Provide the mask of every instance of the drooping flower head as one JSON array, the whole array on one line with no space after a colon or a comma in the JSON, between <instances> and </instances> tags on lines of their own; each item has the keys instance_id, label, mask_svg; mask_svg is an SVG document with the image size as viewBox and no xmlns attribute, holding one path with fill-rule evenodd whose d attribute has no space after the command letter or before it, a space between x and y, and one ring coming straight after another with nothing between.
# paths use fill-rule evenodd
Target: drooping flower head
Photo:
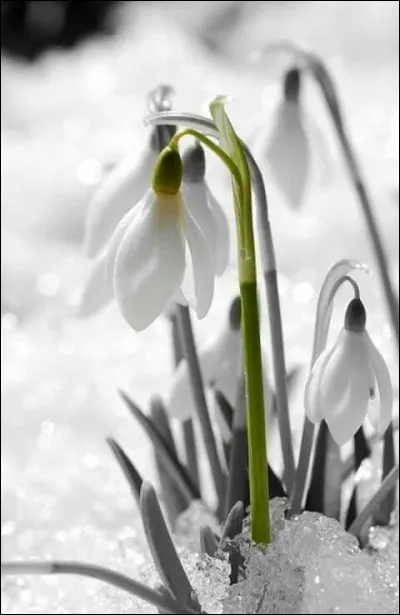
<instances>
[{"instance_id":1,"label":"drooping flower head","mask_svg":"<svg viewBox=\"0 0 400 615\"><path fill-rule=\"evenodd\" d=\"M333 347L326 349L318 358L312 370L307 384L305 396L305 405L308 418L314 423L325 420L334 438L339 445L343 445L352 438L364 421L367 415L376 430L382 435L391 421L393 400L392 386L389 371L383 358L373 343L366 329L366 310L361 300L357 298L351 301L346 311L344 327ZM379 404L372 404L370 400L379 394Z\"/></svg>"},{"instance_id":2,"label":"drooping flower head","mask_svg":"<svg viewBox=\"0 0 400 615\"><path fill-rule=\"evenodd\" d=\"M195 309L200 319L209 311L213 295L215 274L210 250L205 236L199 224L185 203L180 191L183 173L182 161L177 148L166 147L159 156L153 172L152 186L138 202L132 201L128 211L114 229L105 254L99 261L99 268L106 281L111 285L113 294L125 318L134 329L139 331L150 325L172 300L188 303Z\"/></svg>"}]
</instances>

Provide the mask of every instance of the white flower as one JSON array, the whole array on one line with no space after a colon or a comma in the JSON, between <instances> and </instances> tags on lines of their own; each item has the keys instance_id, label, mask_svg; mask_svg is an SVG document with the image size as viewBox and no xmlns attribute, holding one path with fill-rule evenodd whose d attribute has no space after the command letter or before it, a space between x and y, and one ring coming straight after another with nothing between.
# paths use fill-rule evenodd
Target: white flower
<instances>
[{"instance_id":1,"label":"white flower","mask_svg":"<svg viewBox=\"0 0 400 615\"><path fill-rule=\"evenodd\" d=\"M340 446L352 438L362 424L367 415L378 432L382 434L387 428L391 420L393 401L391 378L385 362L365 329L365 309L360 299L354 299L349 305L346 313L345 324L334 346L324 351L317 360L310 374L305 393L305 407L308 418L314 423L324 419L327 423L333 437ZM379 406L370 403L370 398L379 392Z\"/></svg>"},{"instance_id":2,"label":"white flower","mask_svg":"<svg viewBox=\"0 0 400 615\"><path fill-rule=\"evenodd\" d=\"M210 249L203 231L182 197L180 191L182 176L182 160L177 150L167 146L159 156L153 175L153 188L147 191L139 203L132 202L130 209L114 229L104 226L104 230L111 231L112 235L105 252L96 261L85 289L80 312L86 315L98 309L113 296L126 320L137 331L143 330L151 324L173 300L192 306L200 319L207 314L213 297L215 269Z\"/></svg>"},{"instance_id":3,"label":"white flower","mask_svg":"<svg viewBox=\"0 0 400 615\"><path fill-rule=\"evenodd\" d=\"M182 187L182 193L190 212L198 222L205 236L213 257L216 276L222 275L228 265L229 257L229 225L225 214L220 204L211 191L205 179L205 155L204 150L200 143L197 142L186 150L183 156L184 172Z\"/></svg>"},{"instance_id":4,"label":"white flower","mask_svg":"<svg viewBox=\"0 0 400 615\"><path fill-rule=\"evenodd\" d=\"M303 199L310 171L310 146L304 120L303 111L297 101L291 101L283 100L278 110L274 123L274 128L266 152L266 156L274 181L288 203L294 208L298 208Z\"/></svg>"},{"instance_id":5,"label":"white flower","mask_svg":"<svg viewBox=\"0 0 400 615\"><path fill-rule=\"evenodd\" d=\"M172 299L180 300L182 294L187 303L196 310L197 315L200 319L207 314L213 297L214 285L214 271L210 253L204 236L197 222L185 205L180 193L174 194L157 194L150 189L140 203L127 214L118 226L109 245L107 259L108 272L113 273L114 293L119 307L128 323L137 331L144 329L152 323L162 312Z\"/></svg>"},{"instance_id":6,"label":"white flower","mask_svg":"<svg viewBox=\"0 0 400 615\"><path fill-rule=\"evenodd\" d=\"M280 102L272 123L273 128L268 137L267 147L263 135L262 154L265 158L268 168L268 178L288 204L294 209L298 209L302 203L308 187L313 179L320 185L326 183L326 178L329 165L329 158L325 141L319 128L304 111L300 98L301 88L300 73L298 69L291 69L286 75L284 85L284 94Z\"/></svg>"}]
</instances>

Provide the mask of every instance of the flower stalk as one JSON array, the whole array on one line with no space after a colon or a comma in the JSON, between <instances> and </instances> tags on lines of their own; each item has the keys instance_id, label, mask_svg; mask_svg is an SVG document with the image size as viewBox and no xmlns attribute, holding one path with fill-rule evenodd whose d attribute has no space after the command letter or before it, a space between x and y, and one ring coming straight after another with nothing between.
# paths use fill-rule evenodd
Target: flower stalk
<instances>
[{"instance_id":1,"label":"flower stalk","mask_svg":"<svg viewBox=\"0 0 400 615\"><path fill-rule=\"evenodd\" d=\"M246 387L246 397L249 455L249 471L252 529L252 539L259 544L268 544L270 540L269 517L268 476L265 470L266 455L265 417L262 362L258 305L255 248L252 214L250 174L247 161L240 142L233 130L220 102L218 99L210 108L218 131L211 122L213 136L219 138L223 147L217 145L202 133L193 128L186 128L180 131L173 137L170 147L175 148L180 139L186 135L193 136L217 155L228 168L232 176L238 239L238 258L239 278L242 312L243 357ZM209 124L202 123L198 126L209 133Z\"/></svg>"},{"instance_id":2,"label":"flower stalk","mask_svg":"<svg viewBox=\"0 0 400 615\"><path fill-rule=\"evenodd\" d=\"M260 242L263 274L268 302L268 312L270 323L273 365L280 436L284 463L284 481L287 489L290 493L292 488L295 474L295 465L292 442L288 403L285 357L284 351L282 325L274 248L268 210L268 204L265 187L261 171L248 148L242 143L250 170L255 198L257 221L257 227L260 231ZM167 125L183 124L203 131L214 138L218 138L219 134L213 121L207 119L201 116L193 115L188 113L162 112L149 117L145 120L147 124L162 124Z\"/></svg>"}]
</instances>

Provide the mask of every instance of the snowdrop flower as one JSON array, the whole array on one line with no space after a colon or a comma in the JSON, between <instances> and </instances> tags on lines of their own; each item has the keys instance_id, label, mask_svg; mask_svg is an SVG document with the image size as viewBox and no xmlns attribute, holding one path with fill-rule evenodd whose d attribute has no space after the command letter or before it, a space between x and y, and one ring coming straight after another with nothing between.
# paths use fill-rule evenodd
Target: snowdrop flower
<instances>
[{"instance_id":1,"label":"snowdrop flower","mask_svg":"<svg viewBox=\"0 0 400 615\"><path fill-rule=\"evenodd\" d=\"M236 407L238 390L238 380L241 357L241 333L240 329L241 313L241 307L240 296L232 302L229 314L228 323L224 325L212 340L206 342L199 350L199 362L210 405L214 406L214 399L211 394L211 389L220 391L232 407ZM195 406L186 359L182 360L176 369L167 398L167 408L170 416L183 421L195 416ZM264 372L264 392L267 411L271 409L272 394L268 379ZM221 428L222 422L218 409L216 408L216 416Z\"/></svg>"},{"instance_id":2,"label":"snowdrop flower","mask_svg":"<svg viewBox=\"0 0 400 615\"><path fill-rule=\"evenodd\" d=\"M305 114L300 100L301 88L301 78L300 71L296 68L292 68L285 76L283 97L277 110L265 155L271 174L271 178L275 183L276 187L290 206L294 209L298 209L302 202L313 171L320 170L325 176L328 165L325 144L320 131ZM325 177L318 177L318 182L325 181Z\"/></svg>"},{"instance_id":3,"label":"snowdrop flower","mask_svg":"<svg viewBox=\"0 0 400 615\"><path fill-rule=\"evenodd\" d=\"M160 126L154 128L148 145L140 157L129 155L109 173L91 202L86 225L85 243L85 252L90 259L99 255L106 246L116 226L127 212L142 198L151 182L153 170L157 162L159 153L169 142L175 131L175 126Z\"/></svg>"},{"instance_id":4,"label":"snowdrop flower","mask_svg":"<svg viewBox=\"0 0 400 615\"><path fill-rule=\"evenodd\" d=\"M345 324L334 346L324 351L317 360L312 370L306 387L305 398L306 415L314 424L324 419L327 423L333 437L339 445L343 445L352 438L362 424L367 415L378 432L382 434L387 428L391 420L393 400L391 378L385 362L366 331L366 314L364 306L360 299L356 298L350 302L346 312ZM369 403L377 391L379 395L379 406Z\"/></svg>"},{"instance_id":5,"label":"snowdrop flower","mask_svg":"<svg viewBox=\"0 0 400 615\"><path fill-rule=\"evenodd\" d=\"M207 240L198 222L189 209L180 191L183 169L181 157L176 148L166 147L160 154L154 171L152 185L138 204L133 203L116 228L107 248L106 261L106 275L112 278L114 295L121 311L128 323L137 331L145 329L160 315L173 299L187 303L195 309L199 319L206 315L212 302L214 287L214 268Z\"/></svg>"},{"instance_id":6,"label":"snowdrop flower","mask_svg":"<svg viewBox=\"0 0 400 615\"><path fill-rule=\"evenodd\" d=\"M229 260L229 225L225 214L220 204L211 191L205 180L206 163L204 150L200 142L196 142L183 153L184 176L183 174L182 193L190 212L199 223L205 235L207 242L214 257L215 272L219 277L225 270Z\"/></svg>"}]
</instances>

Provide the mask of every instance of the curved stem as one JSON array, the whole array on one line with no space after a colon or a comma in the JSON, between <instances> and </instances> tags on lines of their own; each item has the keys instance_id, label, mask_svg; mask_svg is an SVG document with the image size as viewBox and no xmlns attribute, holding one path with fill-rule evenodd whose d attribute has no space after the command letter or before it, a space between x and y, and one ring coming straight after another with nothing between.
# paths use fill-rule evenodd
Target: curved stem
<instances>
[{"instance_id":1,"label":"curved stem","mask_svg":"<svg viewBox=\"0 0 400 615\"><path fill-rule=\"evenodd\" d=\"M277 42L266 47L261 53L276 52L285 52L292 56L295 62L300 63L300 67L311 73L321 89L333 123L349 173L351 181L358 197L375 254L392 327L399 349L399 303L390 278L388 260L381 235L362 173L355 152L344 124L341 108L334 82L327 67L320 57L292 43Z\"/></svg>"},{"instance_id":2,"label":"curved stem","mask_svg":"<svg viewBox=\"0 0 400 615\"><path fill-rule=\"evenodd\" d=\"M326 345L333 307L333 301L337 291L344 282L348 281L348 273L352 271L366 271L366 267L353 260L344 259L339 261L331 268L326 277L321 289L318 302L311 365L311 369ZM310 463L315 428L313 423L305 416L304 421L300 451L294 487L291 497L290 506L290 514L299 514L302 508ZM358 294L358 285L354 291Z\"/></svg>"},{"instance_id":3,"label":"curved stem","mask_svg":"<svg viewBox=\"0 0 400 615\"><path fill-rule=\"evenodd\" d=\"M260 243L264 278L268 303L268 311L270 322L274 373L279 427L284 463L284 479L288 492L292 488L295 472L295 467L289 413L282 325L277 279L275 255L268 213L268 203L261 171L248 148L243 144L252 177L257 210L258 224L260 231ZM186 113L164 112L146 118L145 123L150 124L182 124L202 130L214 137L219 137L214 122L203 117Z\"/></svg>"},{"instance_id":4,"label":"curved stem","mask_svg":"<svg viewBox=\"0 0 400 615\"><path fill-rule=\"evenodd\" d=\"M237 166L228 154L210 139L208 138L202 133L194 129L186 128L179 131L174 135L169 144L170 147L176 147L180 139L186 136L192 136L202 143L216 155L217 155L230 172L240 184L241 180L240 174Z\"/></svg>"},{"instance_id":5,"label":"curved stem","mask_svg":"<svg viewBox=\"0 0 400 615\"><path fill-rule=\"evenodd\" d=\"M184 613L192 615L196 615L196 611L180 603L169 596L160 593L127 576L109 569L94 565L81 563L72 561L56 561L42 562L19 561L2 563L1 568L3 574L14 575L22 575L24 574L33 575L67 574L87 577L101 581L113 586L152 604L164 612L173 614Z\"/></svg>"},{"instance_id":6,"label":"curved stem","mask_svg":"<svg viewBox=\"0 0 400 615\"><path fill-rule=\"evenodd\" d=\"M364 525L387 496L394 488L399 478L399 465L396 465L386 477L382 483L378 491L374 495L361 512L352 524L348 530L348 532L356 536L360 534Z\"/></svg>"}]
</instances>

